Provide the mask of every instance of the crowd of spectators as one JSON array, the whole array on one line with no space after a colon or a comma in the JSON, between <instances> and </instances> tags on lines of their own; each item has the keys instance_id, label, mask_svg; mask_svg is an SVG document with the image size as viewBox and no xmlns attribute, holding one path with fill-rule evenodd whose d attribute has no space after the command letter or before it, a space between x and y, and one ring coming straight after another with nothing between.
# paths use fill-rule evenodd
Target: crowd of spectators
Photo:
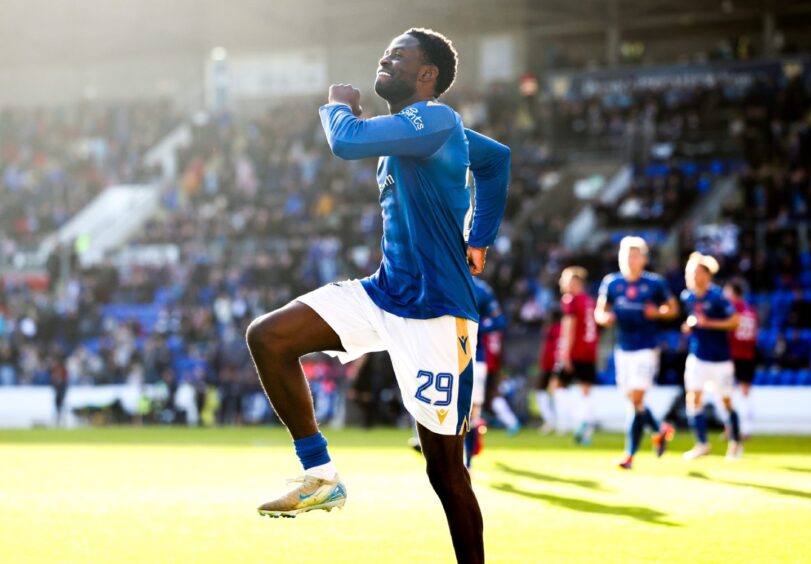
<instances>
[{"instance_id":1,"label":"crowd of spectators","mask_svg":"<svg viewBox=\"0 0 811 564\"><path fill-rule=\"evenodd\" d=\"M46 235L52 232L78 211L103 189L113 184L137 182L150 175L143 163L144 152L177 121L168 104L157 102L102 104L86 102L75 106L56 109L36 109L12 108L0 109L0 195L3 204L0 208L0 258L11 256L19 249L30 249Z\"/></svg>"},{"instance_id":2,"label":"crowd of spectators","mask_svg":"<svg viewBox=\"0 0 811 564\"><path fill-rule=\"evenodd\" d=\"M193 385L204 404L215 388L220 421L241 422L249 412L250 399L262 395L242 336L250 320L332 280L369 275L379 266L381 225L374 162L343 162L330 155L316 112L317 99L276 106L258 116L218 116L193 126L193 142L178 153L178 178L164 186L161 210L130 246L175 245L180 260L159 265L105 263L76 270L66 286L46 293L16 278L6 277L0 304L0 384L52 384L60 373L69 384L160 382L172 391L183 381ZM539 329L557 301L556 280L561 268L575 261L587 265L595 281L616 267L615 247L607 245L594 255L572 256L559 244L565 218L527 224L530 238L514 230L523 203L543 192L544 176L561 164L545 122L551 115L586 139L627 138L630 127L652 132L652 144L698 141L701 131L720 130L738 145L743 166L739 203L726 207L724 218L733 229L733 247L723 258L723 276L744 276L756 294L782 288L803 296L803 254L797 229L807 229L809 181L808 93L799 81L755 95L747 90L733 103L711 90L671 94L655 91L618 101L612 98L554 106L499 87L485 97L459 91L449 102L459 110L467 125L506 142L514 149L509 204L498 241L489 254L486 275L511 319L513 354L504 354L509 370L523 375L536 358ZM134 181L149 173L138 160L172 120L162 104L80 111L78 116L32 112L4 112L1 119L3 194L19 210L11 215L3 206L1 230L17 244L35 243L107 184ZM715 179L732 171L723 156L708 150L708 161L652 158L639 161L629 196L603 220L669 227ZM323 414L335 413L331 392L345 388L345 369L321 360L306 364ZM681 263L658 264L676 291L682 282ZM753 144L766 123L775 141L765 156ZM685 230L681 250L690 251L697 245L695 225ZM801 302L793 300L784 319L804 322ZM79 196L63 205L46 196L75 191ZM804 353L786 344L773 349L799 358ZM268 416L259 408L249 421ZM762 314L772 315L771 300Z\"/></svg>"}]
</instances>

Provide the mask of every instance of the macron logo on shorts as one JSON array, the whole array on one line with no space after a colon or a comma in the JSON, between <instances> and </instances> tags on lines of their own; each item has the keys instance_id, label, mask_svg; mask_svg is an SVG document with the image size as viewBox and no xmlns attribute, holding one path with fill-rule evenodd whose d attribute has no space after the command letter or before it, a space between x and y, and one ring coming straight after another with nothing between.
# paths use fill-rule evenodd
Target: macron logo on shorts
<instances>
[{"instance_id":1,"label":"macron logo on shorts","mask_svg":"<svg viewBox=\"0 0 811 564\"><path fill-rule=\"evenodd\" d=\"M466 346L467 344L468 337L466 336L460 336L459 339L460 344L464 353L467 354Z\"/></svg>"},{"instance_id":2,"label":"macron logo on shorts","mask_svg":"<svg viewBox=\"0 0 811 564\"><path fill-rule=\"evenodd\" d=\"M444 420L449 412L448 410L442 409L437 409L436 411L440 425L444 423Z\"/></svg>"}]
</instances>

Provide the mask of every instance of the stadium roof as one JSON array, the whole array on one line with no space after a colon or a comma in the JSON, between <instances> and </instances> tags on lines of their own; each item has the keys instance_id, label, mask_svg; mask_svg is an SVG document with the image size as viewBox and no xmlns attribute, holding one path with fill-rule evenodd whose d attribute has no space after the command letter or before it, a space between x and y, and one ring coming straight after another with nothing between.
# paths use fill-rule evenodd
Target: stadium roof
<instances>
[{"instance_id":1,"label":"stadium roof","mask_svg":"<svg viewBox=\"0 0 811 564\"><path fill-rule=\"evenodd\" d=\"M0 3L0 68L72 65L154 56L161 53L203 53L217 44L248 51L372 39L387 36L413 25L429 26L450 33L491 33L524 28L541 37L561 37L604 33L610 21L616 20L622 30L669 29L680 26L761 21L765 10L771 10L776 17L795 22L798 16L811 17L811 0L577 0L390 0L384 3L377 0L229 0L125 0L113 2L106 0L5 0Z\"/></svg>"}]
</instances>

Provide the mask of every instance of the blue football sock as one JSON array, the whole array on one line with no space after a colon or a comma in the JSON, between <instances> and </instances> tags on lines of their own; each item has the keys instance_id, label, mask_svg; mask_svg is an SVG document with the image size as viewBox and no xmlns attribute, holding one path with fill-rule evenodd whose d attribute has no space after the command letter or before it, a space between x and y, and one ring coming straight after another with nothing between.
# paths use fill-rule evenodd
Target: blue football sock
<instances>
[{"instance_id":1,"label":"blue football sock","mask_svg":"<svg viewBox=\"0 0 811 564\"><path fill-rule=\"evenodd\" d=\"M730 409L729 412L730 440L738 442L740 441L740 428L739 417L735 409Z\"/></svg>"},{"instance_id":2,"label":"blue football sock","mask_svg":"<svg viewBox=\"0 0 811 564\"><path fill-rule=\"evenodd\" d=\"M653 432L657 433L661 430L659 424L648 407L645 407L644 410L645 419L645 423L650 427Z\"/></svg>"},{"instance_id":3,"label":"blue football sock","mask_svg":"<svg viewBox=\"0 0 811 564\"><path fill-rule=\"evenodd\" d=\"M707 427L706 418L703 411L699 411L699 412L689 417L689 422L695 433L697 439L700 444L707 444Z\"/></svg>"},{"instance_id":4,"label":"blue football sock","mask_svg":"<svg viewBox=\"0 0 811 564\"><path fill-rule=\"evenodd\" d=\"M301 439L295 439L294 444L295 450L304 470L314 467L329 463L331 460L327 450L327 441L319 431L315 434Z\"/></svg>"},{"instance_id":5,"label":"blue football sock","mask_svg":"<svg viewBox=\"0 0 811 564\"><path fill-rule=\"evenodd\" d=\"M626 453L632 456L637 452L642 439L643 431L644 433L645 418L644 411L634 411L633 417L630 420L626 438Z\"/></svg>"},{"instance_id":6,"label":"blue football sock","mask_svg":"<svg viewBox=\"0 0 811 564\"><path fill-rule=\"evenodd\" d=\"M464 441L465 455L465 463L467 468L471 468L471 463L475 449L478 429L475 426L466 433Z\"/></svg>"}]
</instances>

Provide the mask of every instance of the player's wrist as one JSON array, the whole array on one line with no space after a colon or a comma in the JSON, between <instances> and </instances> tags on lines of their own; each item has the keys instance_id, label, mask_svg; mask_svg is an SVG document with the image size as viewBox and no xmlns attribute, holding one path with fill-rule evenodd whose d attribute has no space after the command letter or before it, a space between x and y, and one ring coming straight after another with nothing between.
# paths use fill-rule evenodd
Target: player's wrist
<instances>
[{"instance_id":1,"label":"player's wrist","mask_svg":"<svg viewBox=\"0 0 811 564\"><path fill-rule=\"evenodd\" d=\"M348 102L336 99L330 98L327 104L328 106L341 105L349 107L351 111L352 105Z\"/></svg>"}]
</instances>

